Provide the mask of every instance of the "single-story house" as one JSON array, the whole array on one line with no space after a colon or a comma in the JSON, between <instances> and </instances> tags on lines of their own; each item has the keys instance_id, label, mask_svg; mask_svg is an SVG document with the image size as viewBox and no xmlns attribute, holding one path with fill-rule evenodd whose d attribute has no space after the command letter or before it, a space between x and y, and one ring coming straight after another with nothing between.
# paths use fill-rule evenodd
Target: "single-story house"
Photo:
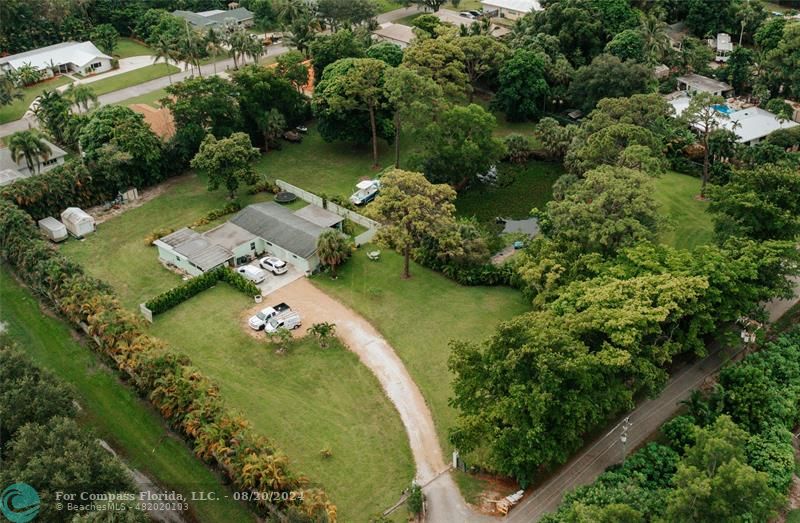
<instances>
[{"instance_id":1,"label":"single-story house","mask_svg":"<svg viewBox=\"0 0 800 523\"><path fill-rule=\"evenodd\" d=\"M516 19L534 11L539 11L544 9L538 0L480 0L485 12L494 13L496 12L495 16L503 18Z\"/></svg>"},{"instance_id":2,"label":"single-story house","mask_svg":"<svg viewBox=\"0 0 800 523\"><path fill-rule=\"evenodd\" d=\"M320 262L316 254L317 240L321 233L330 227L339 228L343 218L327 210L311 205L294 212L273 202L265 202L247 206L229 221L204 233L199 233L188 228L183 228L155 241L160 260L194 276L223 265L237 266L246 263L254 258L267 254L279 257L304 272L309 274L318 268Z\"/></svg>"},{"instance_id":3,"label":"single-story house","mask_svg":"<svg viewBox=\"0 0 800 523\"><path fill-rule=\"evenodd\" d=\"M718 96L729 97L733 92L733 88L730 84L701 75L692 73L677 78L677 82L678 90L682 91L686 91L690 93L697 92L706 92Z\"/></svg>"},{"instance_id":4,"label":"single-story house","mask_svg":"<svg viewBox=\"0 0 800 523\"><path fill-rule=\"evenodd\" d=\"M195 13L190 11L176 10L172 14L187 21L192 26L197 29L207 29L212 27L216 29L229 23L245 27L251 27L254 23L254 13L245 8L237 7L237 8L226 10L212 10Z\"/></svg>"},{"instance_id":5,"label":"single-story house","mask_svg":"<svg viewBox=\"0 0 800 523\"><path fill-rule=\"evenodd\" d=\"M36 165L33 172L29 169L24 157L15 162L9 149L5 147L0 148L0 186L11 184L18 179L30 177L41 172L46 172L64 163L67 153L62 149L47 140L42 141L50 148L51 152L47 159L41 159L38 172L36 172Z\"/></svg>"},{"instance_id":6,"label":"single-story house","mask_svg":"<svg viewBox=\"0 0 800 523\"><path fill-rule=\"evenodd\" d=\"M472 19L461 16L458 12L447 9L439 9L439 11L431 13L430 14L438 18L443 23L453 25L457 27L461 26L468 27L477 22L477 20ZM498 38L510 33L510 28L496 24L490 24L490 34Z\"/></svg>"},{"instance_id":7,"label":"single-story house","mask_svg":"<svg viewBox=\"0 0 800 523\"><path fill-rule=\"evenodd\" d=\"M667 26L666 31L667 36L673 49L679 50L682 48L683 40L689 35L689 31L686 26L685 22L681 21Z\"/></svg>"},{"instance_id":8,"label":"single-story house","mask_svg":"<svg viewBox=\"0 0 800 523\"><path fill-rule=\"evenodd\" d=\"M782 120L772 113L757 107L746 107L735 111L726 105L714 106L720 115L715 119L717 128L730 130L738 136L737 142L746 145L754 145L776 130L795 127L800 124L792 121ZM690 97L686 93L682 93L672 98L669 102L675 110L677 116L680 116L689 105ZM699 131L701 126L697 125Z\"/></svg>"},{"instance_id":9,"label":"single-story house","mask_svg":"<svg viewBox=\"0 0 800 523\"><path fill-rule=\"evenodd\" d=\"M4 57L0 57L0 72L18 71L23 65L29 65L42 73L44 78L49 78L62 73L78 73L84 75L103 72L112 69L112 57L102 53L91 41L79 42L70 41Z\"/></svg>"},{"instance_id":10,"label":"single-story house","mask_svg":"<svg viewBox=\"0 0 800 523\"><path fill-rule=\"evenodd\" d=\"M407 47L416 36L411 27L401 24L396 24L389 22L382 24L372 33L376 40L395 44L402 48Z\"/></svg>"}]
</instances>

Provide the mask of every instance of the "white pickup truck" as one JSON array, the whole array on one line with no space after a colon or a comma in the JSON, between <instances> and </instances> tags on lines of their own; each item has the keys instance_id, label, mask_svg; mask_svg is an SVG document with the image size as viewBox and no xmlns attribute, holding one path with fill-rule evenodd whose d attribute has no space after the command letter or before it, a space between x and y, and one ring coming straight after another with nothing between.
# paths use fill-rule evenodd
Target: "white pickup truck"
<instances>
[{"instance_id":1,"label":"white pickup truck","mask_svg":"<svg viewBox=\"0 0 800 523\"><path fill-rule=\"evenodd\" d=\"M271 318L275 317L284 312L291 311L290 307L285 303L280 303L263 309L253 316L249 318L248 323L251 328L258 331L263 330Z\"/></svg>"}]
</instances>

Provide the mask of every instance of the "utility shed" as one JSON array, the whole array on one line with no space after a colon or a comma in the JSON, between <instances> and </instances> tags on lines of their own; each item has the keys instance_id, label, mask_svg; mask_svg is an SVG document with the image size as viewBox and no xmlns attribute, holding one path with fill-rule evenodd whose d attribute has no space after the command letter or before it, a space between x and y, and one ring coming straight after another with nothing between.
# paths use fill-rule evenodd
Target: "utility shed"
<instances>
[{"instance_id":1,"label":"utility shed","mask_svg":"<svg viewBox=\"0 0 800 523\"><path fill-rule=\"evenodd\" d=\"M61 220L69 233L77 238L81 238L90 233L94 232L96 227L94 218L80 208L74 207L70 207L61 213Z\"/></svg>"},{"instance_id":2,"label":"utility shed","mask_svg":"<svg viewBox=\"0 0 800 523\"><path fill-rule=\"evenodd\" d=\"M47 217L38 221L38 226L51 241L56 242L60 242L66 240L68 236L67 230L64 224L53 217Z\"/></svg>"}]
</instances>

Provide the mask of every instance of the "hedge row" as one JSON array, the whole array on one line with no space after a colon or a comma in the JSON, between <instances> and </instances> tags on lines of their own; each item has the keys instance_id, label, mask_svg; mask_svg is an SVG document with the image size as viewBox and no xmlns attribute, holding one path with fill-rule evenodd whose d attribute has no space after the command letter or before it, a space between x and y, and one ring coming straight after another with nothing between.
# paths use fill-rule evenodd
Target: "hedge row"
<instances>
[{"instance_id":1,"label":"hedge row","mask_svg":"<svg viewBox=\"0 0 800 523\"><path fill-rule=\"evenodd\" d=\"M148 300L144 305L155 315L161 314L187 300L203 291L213 287L219 281L223 281L229 284L239 291L252 297L260 294L260 290L256 285L228 267L222 266L190 279L184 283Z\"/></svg>"},{"instance_id":2,"label":"hedge row","mask_svg":"<svg viewBox=\"0 0 800 523\"><path fill-rule=\"evenodd\" d=\"M95 340L98 348L139 393L148 398L172 428L186 437L198 457L222 470L238 490L287 493L267 499L261 496L254 506L261 514L296 520L307 518L316 521L336 521L336 509L322 490L312 487L307 480L291 471L286 457L267 440L253 432L246 421L226 408L217 386L194 367L188 358L175 352L164 342L148 335L139 315L124 310L108 285L85 274L81 266L68 260L43 239L30 216L10 202L0 199L0 255L12 266L33 292L45 298L73 324L82 328ZM289 496L290 492L302 492L302 496Z\"/></svg>"}]
</instances>

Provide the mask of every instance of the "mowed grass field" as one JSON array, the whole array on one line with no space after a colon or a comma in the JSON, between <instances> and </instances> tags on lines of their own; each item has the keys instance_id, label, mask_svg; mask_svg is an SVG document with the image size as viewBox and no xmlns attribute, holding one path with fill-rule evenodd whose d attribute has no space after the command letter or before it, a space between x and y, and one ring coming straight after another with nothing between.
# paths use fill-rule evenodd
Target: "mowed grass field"
<instances>
[{"instance_id":1,"label":"mowed grass field","mask_svg":"<svg viewBox=\"0 0 800 523\"><path fill-rule=\"evenodd\" d=\"M253 301L223 283L155 318L153 333L190 357L196 366L220 385L222 395L230 406L241 412L256 430L267 436L289 456L294 470L321 484L338 506L339 521L363 521L394 504L414 476L414 467L407 436L396 411L384 394L375 376L359 362L357 356L338 344L323 350L311 339L300 340L287 354L278 355L262 333L257 339L247 333L243 312ZM326 458L319 452L329 448L333 456Z\"/></svg>"},{"instance_id":2,"label":"mowed grass field","mask_svg":"<svg viewBox=\"0 0 800 523\"><path fill-rule=\"evenodd\" d=\"M181 492L190 500L192 491L218 492L219 501L191 502L192 513L196 519L204 523L240 521L255 521L255 517L245 505L233 501L231 492L214 473L200 462L180 439L170 434L161 417L129 387L121 383L113 372L98 362L97 354L77 339L64 321L42 313L38 302L27 289L21 286L13 279L5 266L0 267L0 319L7 333L38 365L51 371L74 388L81 408L80 421L99 437L107 441L130 467L141 471L156 481L160 487Z\"/></svg>"},{"instance_id":3,"label":"mowed grass field","mask_svg":"<svg viewBox=\"0 0 800 523\"><path fill-rule=\"evenodd\" d=\"M552 197L552 184L565 172L560 164L533 161L523 166L504 164L498 166L500 183L496 186L490 186L479 184L460 193L456 201L457 213L462 216L473 216L483 222L494 222L495 216L517 219L527 218L534 207L542 209ZM505 179L507 184L501 183Z\"/></svg>"},{"instance_id":4,"label":"mowed grass field","mask_svg":"<svg viewBox=\"0 0 800 523\"><path fill-rule=\"evenodd\" d=\"M696 196L700 193L701 182L698 178L674 172L668 172L655 180L655 198L660 207L660 211L667 221L668 229L661 234L661 241L666 244L677 248L692 249L698 246L711 242L713 235L713 223L712 216L707 212L708 202L697 200Z\"/></svg>"},{"instance_id":5,"label":"mowed grass field","mask_svg":"<svg viewBox=\"0 0 800 523\"><path fill-rule=\"evenodd\" d=\"M130 38L122 37L118 39L117 45L114 51L114 56L121 58L126 58L136 56L153 55L154 53L152 49L146 45L136 40Z\"/></svg>"},{"instance_id":6,"label":"mowed grass field","mask_svg":"<svg viewBox=\"0 0 800 523\"><path fill-rule=\"evenodd\" d=\"M453 339L480 342L494 331L495 326L501 321L509 319L531 308L520 292L506 287L466 287L457 284L438 273L415 264L411 268L412 278L402 280L402 256L384 249L378 262L368 260L365 253L374 248L368 245L354 253L353 257L342 267L337 281L324 274L315 276L312 281L322 289L368 319L393 346L422 392L431 409L445 456L449 456L448 430L455 425L456 412L448 403L451 393L451 375L447 366L450 350L448 344Z\"/></svg>"}]
</instances>

